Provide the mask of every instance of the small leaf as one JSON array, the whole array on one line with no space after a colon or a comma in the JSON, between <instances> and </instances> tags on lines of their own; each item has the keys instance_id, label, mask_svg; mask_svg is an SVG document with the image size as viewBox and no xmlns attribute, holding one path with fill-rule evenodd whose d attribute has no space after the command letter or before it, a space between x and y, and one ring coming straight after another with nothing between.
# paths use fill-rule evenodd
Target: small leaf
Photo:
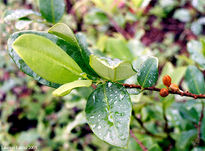
<instances>
[{"instance_id":1,"label":"small leaf","mask_svg":"<svg viewBox=\"0 0 205 151\"><path fill-rule=\"evenodd\" d=\"M132 107L131 102L129 95L126 90L123 86L115 83L114 83L109 82L103 85L102 85L95 90L90 96L87 102L85 111L87 120L92 130L99 138L112 145L114 145L120 147L126 147L127 145L129 134L129 127Z\"/></svg>"},{"instance_id":2,"label":"small leaf","mask_svg":"<svg viewBox=\"0 0 205 151\"><path fill-rule=\"evenodd\" d=\"M40 11L43 17L49 22L53 23L57 23L62 17L64 13L65 8L65 4L64 0L39 0L39 5Z\"/></svg>"},{"instance_id":3,"label":"small leaf","mask_svg":"<svg viewBox=\"0 0 205 151\"><path fill-rule=\"evenodd\" d=\"M82 71L80 68L72 58L65 53L62 49L46 38L32 34L26 34L17 38L14 42L12 46L16 50L17 54L21 57L30 68L39 75L49 81L61 84L67 83L76 80L80 77L81 77Z\"/></svg>"},{"instance_id":4,"label":"small leaf","mask_svg":"<svg viewBox=\"0 0 205 151\"><path fill-rule=\"evenodd\" d=\"M62 23L58 23L56 24L49 29L48 32L49 33L53 34L63 39L71 44L76 46L77 48L78 44L77 41L75 37L75 36L72 31L66 24Z\"/></svg>"},{"instance_id":5,"label":"small leaf","mask_svg":"<svg viewBox=\"0 0 205 151\"><path fill-rule=\"evenodd\" d=\"M91 80L76 80L78 81L74 81L70 83L67 83L61 86L52 93L54 96L64 96L68 94L72 91L72 89L79 87L87 87L91 86L92 82Z\"/></svg>"},{"instance_id":6,"label":"small leaf","mask_svg":"<svg viewBox=\"0 0 205 151\"><path fill-rule=\"evenodd\" d=\"M194 66L188 66L187 71L186 69L185 80L191 93L198 94L204 94L205 92L205 84L204 77L200 70L196 69L198 68Z\"/></svg>"},{"instance_id":7,"label":"small leaf","mask_svg":"<svg viewBox=\"0 0 205 151\"><path fill-rule=\"evenodd\" d=\"M126 79L134 75L135 73L132 68L131 64L127 62L121 61L118 59L113 59L102 57L101 58L94 55L91 55L90 58L90 66L94 69L97 74L106 79L113 81L117 81Z\"/></svg>"},{"instance_id":8,"label":"small leaf","mask_svg":"<svg viewBox=\"0 0 205 151\"><path fill-rule=\"evenodd\" d=\"M109 38L108 37L106 44L106 50L108 53L109 54L114 58L117 58L123 60L132 62L131 61L133 60L133 56L127 45L125 41L121 39Z\"/></svg>"},{"instance_id":9,"label":"small leaf","mask_svg":"<svg viewBox=\"0 0 205 151\"><path fill-rule=\"evenodd\" d=\"M158 79L158 59L154 57L149 57L141 66L139 70L137 79L139 84L143 87L142 88L150 87L156 84L156 83Z\"/></svg>"},{"instance_id":10,"label":"small leaf","mask_svg":"<svg viewBox=\"0 0 205 151\"><path fill-rule=\"evenodd\" d=\"M5 13L4 17L4 21L7 22L20 19L21 18L26 17L30 15L35 15L39 16L41 15L37 12L27 9L19 9L17 10L10 10Z\"/></svg>"}]
</instances>

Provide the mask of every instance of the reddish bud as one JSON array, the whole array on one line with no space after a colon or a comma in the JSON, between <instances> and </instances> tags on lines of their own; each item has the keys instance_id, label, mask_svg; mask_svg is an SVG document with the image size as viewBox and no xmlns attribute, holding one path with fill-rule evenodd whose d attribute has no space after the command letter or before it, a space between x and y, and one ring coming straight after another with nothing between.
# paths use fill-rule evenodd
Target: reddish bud
<instances>
[{"instance_id":1,"label":"reddish bud","mask_svg":"<svg viewBox=\"0 0 205 151\"><path fill-rule=\"evenodd\" d=\"M162 80L164 85L168 87L171 85L171 77L168 75L164 75L166 76L163 76Z\"/></svg>"},{"instance_id":2,"label":"reddish bud","mask_svg":"<svg viewBox=\"0 0 205 151\"><path fill-rule=\"evenodd\" d=\"M169 93L168 89L164 88L163 87L160 91L160 96L165 97L169 95Z\"/></svg>"}]
</instances>

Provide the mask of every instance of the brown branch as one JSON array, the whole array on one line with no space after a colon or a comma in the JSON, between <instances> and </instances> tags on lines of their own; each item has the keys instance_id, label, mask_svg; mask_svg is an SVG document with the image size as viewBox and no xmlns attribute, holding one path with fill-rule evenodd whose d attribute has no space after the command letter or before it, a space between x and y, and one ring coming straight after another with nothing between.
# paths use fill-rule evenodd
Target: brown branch
<instances>
[{"instance_id":1,"label":"brown branch","mask_svg":"<svg viewBox=\"0 0 205 151\"><path fill-rule=\"evenodd\" d=\"M148 149L143 145L141 141L137 139L137 138L132 131L131 129L130 131L131 137L133 137L143 151L148 151Z\"/></svg>"},{"instance_id":2,"label":"brown branch","mask_svg":"<svg viewBox=\"0 0 205 151\"><path fill-rule=\"evenodd\" d=\"M183 92L185 91L176 91L178 92L169 91L170 94L174 94L183 96L192 97L195 99L200 98L205 98L205 94L197 94L199 95L191 93L187 91ZM133 88L147 90L156 91L160 92L159 91L162 89L154 87L143 88L139 85L131 84L122 84L124 87L129 88Z\"/></svg>"}]
</instances>

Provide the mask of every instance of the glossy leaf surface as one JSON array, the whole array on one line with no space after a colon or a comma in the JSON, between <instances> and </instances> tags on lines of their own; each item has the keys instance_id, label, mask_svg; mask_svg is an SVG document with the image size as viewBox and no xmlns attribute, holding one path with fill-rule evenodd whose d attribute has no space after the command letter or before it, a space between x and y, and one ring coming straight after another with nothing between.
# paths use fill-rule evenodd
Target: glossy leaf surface
<instances>
[{"instance_id":1,"label":"glossy leaf surface","mask_svg":"<svg viewBox=\"0 0 205 151\"><path fill-rule=\"evenodd\" d=\"M189 89L190 91L191 92L195 94L204 94L205 92L205 84L204 77L201 71L194 66L189 66L186 71L185 78L186 81Z\"/></svg>"},{"instance_id":2,"label":"glossy leaf surface","mask_svg":"<svg viewBox=\"0 0 205 151\"><path fill-rule=\"evenodd\" d=\"M75 61L69 56L59 47L46 38L32 34L27 34L19 37L14 41L13 46L17 53L25 62L32 70L45 79L49 81L57 83L62 84L76 80L81 76L82 72L82 71ZM28 52L29 49L29 54Z\"/></svg>"},{"instance_id":3,"label":"glossy leaf surface","mask_svg":"<svg viewBox=\"0 0 205 151\"><path fill-rule=\"evenodd\" d=\"M139 70L137 79L139 84L144 88L153 86L154 85L155 85L158 79L158 59L154 57L150 57L144 62L143 62Z\"/></svg>"},{"instance_id":4,"label":"glossy leaf surface","mask_svg":"<svg viewBox=\"0 0 205 151\"><path fill-rule=\"evenodd\" d=\"M131 64L127 62L120 61L119 59L113 59L102 57L101 58L94 55L91 55L90 58L90 66L94 69L97 74L106 79L113 81L117 81L126 79L134 75L135 73L132 68Z\"/></svg>"},{"instance_id":5,"label":"glossy leaf surface","mask_svg":"<svg viewBox=\"0 0 205 151\"><path fill-rule=\"evenodd\" d=\"M129 135L129 128L131 112L132 108L131 101L129 95L124 87L118 84L117 84L109 82L103 85L102 85L95 90L90 96L87 102L86 109L86 115L87 121L90 126L92 130L99 138L112 145L114 145L120 147L126 147Z\"/></svg>"}]
</instances>

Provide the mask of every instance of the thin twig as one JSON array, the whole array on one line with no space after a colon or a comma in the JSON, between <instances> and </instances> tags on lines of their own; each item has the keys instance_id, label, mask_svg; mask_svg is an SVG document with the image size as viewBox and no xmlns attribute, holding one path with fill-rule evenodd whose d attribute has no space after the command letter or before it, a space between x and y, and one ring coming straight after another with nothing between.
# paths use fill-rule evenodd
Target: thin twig
<instances>
[{"instance_id":1,"label":"thin twig","mask_svg":"<svg viewBox=\"0 0 205 151\"><path fill-rule=\"evenodd\" d=\"M187 91L183 92L185 91L176 91L178 92L169 91L170 94L175 94L183 96L191 97L195 99L200 98L205 98L205 94L197 94L199 95L191 93ZM139 85L131 84L122 84L124 87L129 88L133 88L147 90L156 91L160 92L159 91L162 89L154 87L143 88Z\"/></svg>"},{"instance_id":2,"label":"thin twig","mask_svg":"<svg viewBox=\"0 0 205 151\"><path fill-rule=\"evenodd\" d=\"M133 137L143 151L148 151L148 149L143 145L141 141L137 139L137 138L132 131L131 129L130 131L131 137Z\"/></svg>"}]
</instances>

